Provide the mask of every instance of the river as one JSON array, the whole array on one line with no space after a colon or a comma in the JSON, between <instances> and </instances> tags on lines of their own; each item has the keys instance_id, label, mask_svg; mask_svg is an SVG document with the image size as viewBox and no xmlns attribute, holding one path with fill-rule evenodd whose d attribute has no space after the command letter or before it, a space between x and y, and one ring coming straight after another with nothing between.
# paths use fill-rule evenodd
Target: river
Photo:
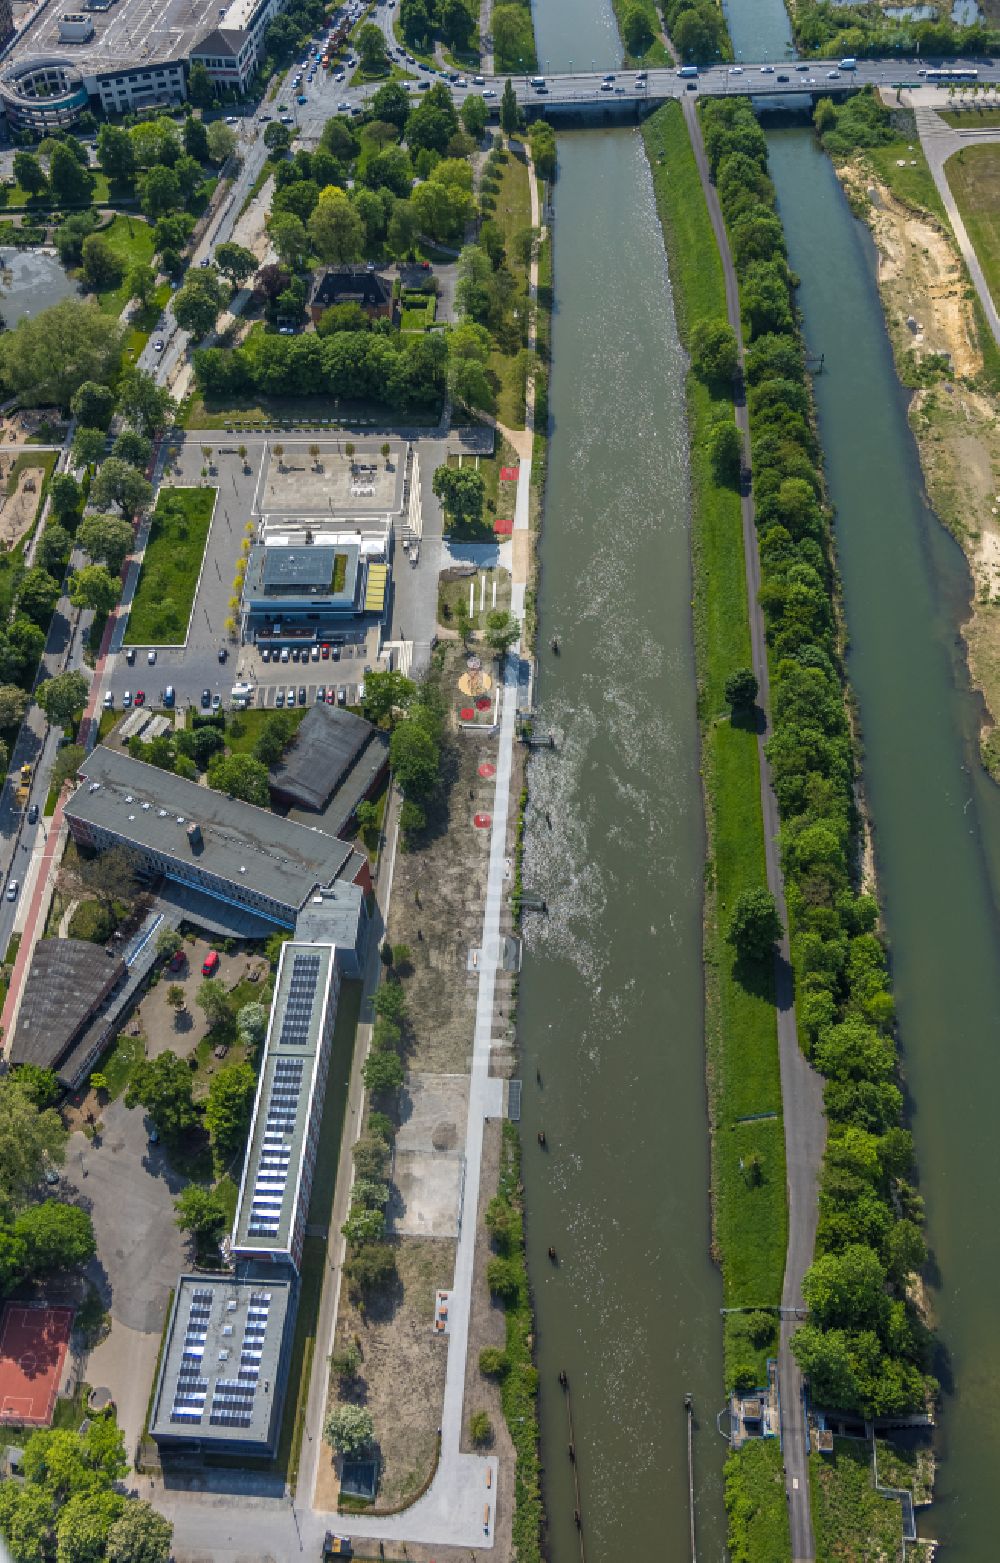
<instances>
[{"instance_id":1,"label":"river","mask_svg":"<svg viewBox=\"0 0 1000 1563\"><path fill-rule=\"evenodd\" d=\"M688 1515L684 1391L695 1396L698 1545L705 1560L723 1557L722 1442L714 1422L722 1401L720 1280L709 1258L709 1174L703 1039L701 931L704 846L694 691L683 359L675 329L665 260L642 141L633 129L561 134L555 200L552 438L541 553L540 646L558 632L563 653L542 652L538 726L556 733L556 752L532 760L524 883L546 897L549 917L528 919L520 999L529 1261L536 1301L549 1552L555 1563L579 1558L566 1415L556 1374L569 1375L587 1558L688 1556ZM615 66L621 53L609 5L575 10L569 0L542 0L535 15L539 57L549 69L568 68L570 57ZM537 1129L544 1128L549 1149L537 1148Z\"/></svg>"}]
</instances>

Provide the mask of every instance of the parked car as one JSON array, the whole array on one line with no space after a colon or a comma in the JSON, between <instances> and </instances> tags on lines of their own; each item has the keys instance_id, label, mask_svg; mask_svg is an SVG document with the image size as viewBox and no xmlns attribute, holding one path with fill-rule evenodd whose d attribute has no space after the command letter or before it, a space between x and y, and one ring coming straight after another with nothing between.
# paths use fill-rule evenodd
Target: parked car
<instances>
[{"instance_id":1,"label":"parked car","mask_svg":"<svg viewBox=\"0 0 1000 1563\"><path fill-rule=\"evenodd\" d=\"M316 661L320 660L320 649L319 645L314 645L311 649L311 660Z\"/></svg>"},{"instance_id":2,"label":"parked car","mask_svg":"<svg viewBox=\"0 0 1000 1563\"><path fill-rule=\"evenodd\" d=\"M228 649L224 646L220 646L218 652L218 660L220 664L224 664L227 660L228 654Z\"/></svg>"},{"instance_id":3,"label":"parked car","mask_svg":"<svg viewBox=\"0 0 1000 1563\"><path fill-rule=\"evenodd\" d=\"M129 647L126 652L126 661L129 666L135 665L136 655L136 649L133 647Z\"/></svg>"},{"instance_id":4,"label":"parked car","mask_svg":"<svg viewBox=\"0 0 1000 1563\"><path fill-rule=\"evenodd\" d=\"M221 696L217 693L215 693L212 698L212 704L211 709L216 713L221 707Z\"/></svg>"},{"instance_id":5,"label":"parked car","mask_svg":"<svg viewBox=\"0 0 1000 1563\"><path fill-rule=\"evenodd\" d=\"M325 686L322 685L317 687L316 696L316 703L325 703L326 695L326 691Z\"/></svg>"},{"instance_id":6,"label":"parked car","mask_svg":"<svg viewBox=\"0 0 1000 1563\"><path fill-rule=\"evenodd\" d=\"M123 694L122 701L123 708L128 708L132 706L132 695L130 691L126 689Z\"/></svg>"},{"instance_id":7,"label":"parked car","mask_svg":"<svg viewBox=\"0 0 1000 1563\"><path fill-rule=\"evenodd\" d=\"M285 704L285 691L283 686L279 686L276 691L275 702L275 708L283 708Z\"/></svg>"},{"instance_id":8,"label":"parked car","mask_svg":"<svg viewBox=\"0 0 1000 1563\"><path fill-rule=\"evenodd\" d=\"M145 692L141 689L135 693L135 704L138 706L144 706L145 702Z\"/></svg>"},{"instance_id":9,"label":"parked car","mask_svg":"<svg viewBox=\"0 0 1000 1563\"><path fill-rule=\"evenodd\" d=\"M169 709L174 707L175 703L175 689L173 685L167 685L164 691L163 698L164 705Z\"/></svg>"},{"instance_id":10,"label":"parked car","mask_svg":"<svg viewBox=\"0 0 1000 1563\"><path fill-rule=\"evenodd\" d=\"M186 961L186 954L183 948L175 950L171 956L168 965L168 971L175 972L180 970Z\"/></svg>"},{"instance_id":11,"label":"parked car","mask_svg":"<svg viewBox=\"0 0 1000 1563\"><path fill-rule=\"evenodd\" d=\"M164 350L165 344L162 338L154 341L153 345L155 353L162 353Z\"/></svg>"},{"instance_id":12,"label":"parked car","mask_svg":"<svg viewBox=\"0 0 1000 1563\"><path fill-rule=\"evenodd\" d=\"M219 967L220 959L217 951L211 950L205 959L202 966L202 975L207 978L213 976Z\"/></svg>"},{"instance_id":13,"label":"parked car","mask_svg":"<svg viewBox=\"0 0 1000 1563\"><path fill-rule=\"evenodd\" d=\"M16 900L19 889L19 883L15 878L8 883L6 895L8 901L12 902Z\"/></svg>"},{"instance_id":14,"label":"parked car","mask_svg":"<svg viewBox=\"0 0 1000 1563\"><path fill-rule=\"evenodd\" d=\"M288 646L282 648L280 656L281 663L288 663L290 656L290 652Z\"/></svg>"},{"instance_id":15,"label":"parked car","mask_svg":"<svg viewBox=\"0 0 1000 1563\"><path fill-rule=\"evenodd\" d=\"M330 655L330 648L329 644L325 643L321 647L321 655L324 660L329 659Z\"/></svg>"},{"instance_id":16,"label":"parked car","mask_svg":"<svg viewBox=\"0 0 1000 1563\"><path fill-rule=\"evenodd\" d=\"M201 700L201 705L203 709L208 709L211 704L211 693L210 689L206 688L202 691Z\"/></svg>"},{"instance_id":17,"label":"parked car","mask_svg":"<svg viewBox=\"0 0 1000 1563\"><path fill-rule=\"evenodd\" d=\"M27 812L27 822L30 824L35 824L39 816L39 811L37 803L32 803Z\"/></svg>"},{"instance_id":18,"label":"parked car","mask_svg":"<svg viewBox=\"0 0 1000 1563\"><path fill-rule=\"evenodd\" d=\"M114 695L112 691L107 691L104 696L103 705L105 710L112 710L114 707Z\"/></svg>"},{"instance_id":19,"label":"parked car","mask_svg":"<svg viewBox=\"0 0 1000 1563\"><path fill-rule=\"evenodd\" d=\"M261 659L262 663L266 664L269 663L271 654L269 648L263 647L260 652Z\"/></svg>"},{"instance_id":20,"label":"parked car","mask_svg":"<svg viewBox=\"0 0 1000 1563\"><path fill-rule=\"evenodd\" d=\"M299 686L298 693L298 701L299 705L304 705L306 702L306 690L305 686Z\"/></svg>"},{"instance_id":21,"label":"parked car","mask_svg":"<svg viewBox=\"0 0 1000 1563\"><path fill-rule=\"evenodd\" d=\"M342 706L346 705L346 686L339 686L337 692L337 698L338 704Z\"/></svg>"},{"instance_id":22,"label":"parked car","mask_svg":"<svg viewBox=\"0 0 1000 1563\"><path fill-rule=\"evenodd\" d=\"M157 653L155 649L150 649L147 653L147 663L151 666L155 665L157 660Z\"/></svg>"}]
</instances>

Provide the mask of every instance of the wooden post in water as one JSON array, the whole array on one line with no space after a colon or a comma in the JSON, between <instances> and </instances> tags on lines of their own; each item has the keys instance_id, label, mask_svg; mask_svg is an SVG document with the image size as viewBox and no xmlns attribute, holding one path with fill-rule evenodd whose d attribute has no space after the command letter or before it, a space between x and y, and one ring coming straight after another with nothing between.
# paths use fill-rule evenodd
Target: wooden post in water
<instances>
[{"instance_id":1,"label":"wooden post in water","mask_svg":"<svg viewBox=\"0 0 1000 1563\"><path fill-rule=\"evenodd\" d=\"M579 1471L576 1458L575 1437L573 1427L570 1393L568 1378L564 1370L560 1370L559 1381L563 1389L567 1415L567 1423L569 1439L568 1455L572 1464L576 1507L574 1513L574 1518L578 1534L581 1563L586 1563L585 1541L582 1520L582 1503L580 1489Z\"/></svg>"},{"instance_id":2,"label":"wooden post in water","mask_svg":"<svg viewBox=\"0 0 1000 1563\"><path fill-rule=\"evenodd\" d=\"M687 1450L689 1501L690 1547L692 1563L697 1563L695 1523L694 1490L693 1435L693 1399L691 1393L687 1392L684 1397L687 1426Z\"/></svg>"}]
</instances>

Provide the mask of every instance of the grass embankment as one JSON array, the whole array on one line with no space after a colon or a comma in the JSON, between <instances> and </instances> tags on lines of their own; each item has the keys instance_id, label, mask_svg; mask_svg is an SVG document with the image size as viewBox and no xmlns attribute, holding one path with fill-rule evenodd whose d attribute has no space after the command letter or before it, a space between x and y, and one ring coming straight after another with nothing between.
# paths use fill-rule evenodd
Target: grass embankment
<instances>
[{"instance_id":1,"label":"grass embankment","mask_svg":"<svg viewBox=\"0 0 1000 1563\"><path fill-rule=\"evenodd\" d=\"M516 1126L505 1119L502 1126L498 1197L506 1207L508 1215L505 1263L516 1282L516 1294L504 1301L506 1333L505 1364L501 1384L501 1398L505 1417L516 1452L515 1483L515 1506L512 1523L514 1550L520 1563L540 1563L543 1514L537 1404L537 1371L532 1362L533 1314L526 1264L520 1184L520 1141Z\"/></svg>"},{"instance_id":2,"label":"grass embankment","mask_svg":"<svg viewBox=\"0 0 1000 1563\"><path fill-rule=\"evenodd\" d=\"M938 111L942 119L953 128L966 129L982 129L1000 126L1000 109L983 109L973 103L963 110L951 111Z\"/></svg>"},{"instance_id":3,"label":"grass embankment","mask_svg":"<svg viewBox=\"0 0 1000 1563\"><path fill-rule=\"evenodd\" d=\"M518 298L516 306L522 321L527 316L528 266L515 240L517 236L531 226L530 177L525 159L510 148L491 155L490 164L500 182L494 198L483 206L502 233L509 269L517 284ZM497 346L490 352L488 366L497 396L496 414L500 422L510 428L523 428L525 420L524 382L517 365L518 342L514 352L504 352Z\"/></svg>"},{"instance_id":4,"label":"grass embankment","mask_svg":"<svg viewBox=\"0 0 1000 1563\"><path fill-rule=\"evenodd\" d=\"M778 1440L750 1440L738 1454L728 1456L725 1467L725 1500L729 1524L730 1563L778 1563L792 1554L787 1506L784 1497L784 1476L782 1454Z\"/></svg>"},{"instance_id":5,"label":"grass embankment","mask_svg":"<svg viewBox=\"0 0 1000 1563\"><path fill-rule=\"evenodd\" d=\"M1000 299L1000 146L986 144L964 147L948 160L945 166L945 174L987 282L994 304Z\"/></svg>"},{"instance_id":6,"label":"grass embankment","mask_svg":"<svg viewBox=\"0 0 1000 1563\"><path fill-rule=\"evenodd\" d=\"M669 65L673 63L673 56L665 46L661 38L662 19L655 0L611 0L624 52L624 65L628 67ZM639 52L634 52L629 46L626 34L625 20L627 13L637 8L642 12L646 20L650 37L648 46Z\"/></svg>"},{"instance_id":7,"label":"grass embankment","mask_svg":"<svg viewBox=\"0 0 1000 1563\"><path fill-rule=\"evenodd\" d=\"M519 0L504 0L494 5L491 12L491 22L494 40L495 69L498 74L523 75L537 69L537 55L531 6Z\"/></svg>"},{"instance_id":8,"label":"grass embankment","mask_svg":"<svg viewBox=\"0 0 1000 1563\"><path fill-rule=\"evenodd\" d=\"M902 1511L898 1501L881 1495L874 1488L870 1444L856 1440L835 1438L833 1456L810 1455L810 1498L815 1530L817 1563L838 1563L842 1560L889 1559L902 1556Z\"/></svg>"},{"instance_id":9,"label":"grass embankment","mask_svg":"<svg viewBox=\"0 0 1000 1563\"><path fill-rule=\"evenodd\" d=\"M217 493L214 487L197 488L164 488L160 490L125 636L126 644L179 644L185 639Z\"/></svg>"},{"instance_id":10,"label":"grass embankment","mask_svg":"<svg viewBox=\"0 0 1000 1563\"><path fill-rule=\"evenodd\" d=\"M750 663L749 621L740 500L736 491L715 481L707 454L708 431L719 415L733 416L730 393L710 387L690 372L687 383L693 505L694 613L705 796L709 841L705 912L706 1023L710 1102L713 1127L712 1177L715 1238L728 1306L755 1306L778 1303L783 1276L787 1226L784 1144L773 988L755 992L736 978L732 950L725 937L726 913L742 890L767 883L756 732L730 722L723 689L729 673ZM645 123L644 134L668 255L679 331L686 344L700 320L725 320L724 277L680 105L669 104ZM753 1151L760 1157L762 1182L751 1186L740 1168ZM737 1119L773 1112L776 1117L737 1125Z\"/></svg>"}]
</instances>

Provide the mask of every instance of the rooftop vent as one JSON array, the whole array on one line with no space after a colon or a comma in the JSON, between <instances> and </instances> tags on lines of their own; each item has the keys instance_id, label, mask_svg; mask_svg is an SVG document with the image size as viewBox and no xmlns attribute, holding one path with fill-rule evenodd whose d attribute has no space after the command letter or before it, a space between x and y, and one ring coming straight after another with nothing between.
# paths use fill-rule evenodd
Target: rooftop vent
<instances>
[{"instance_id":1,"label":"rooftop vent","mask_svg":"<svg viewBox=\"0 0 1000 1563\"><path fill-rule=\"evenodd\" d=\"M226 1307L228 1312L236 1311L237 1303L233 1298L227 1301Z\"/></svg>"},{"instance_id":2,"label":"rooftop vent","mask_svg":"<svg viewBox=\"0 0 1000 1563\"><path fill-rule=\"evenodd\" d=\"M149 811L151 805L149 801L145 801L141 804L143 811Z\"/></svg>"},{"instance_id":3,"label":"rooftop vent","mask_svg":"<svg viewBox=\"0 0 1000 1563\"><path fill-rule=\"evenodd\" d=\"M176 816L176 823L179 825L183 825L185 822L183 816Z\"/></svg>"},{"instance_id":4,"label":"rooftop vent","mask_svg":"<svg viewBox=\"0 0 1000 1563\"><path fill-rule=\"evenodd\" d=\"M125 797L125 803L129 804L133 803L134 799L132 794L127 794Z\"/></svg>"},{"instance_id":5,"label":"rooftop vent","mask_svg":"<svg viewBox=\"0 0 1000 1563\"><path fill-rule=\"evenodd\" d=\"M166 810L161 808L157 811L158 817L162 818L166 818L167 814Z\"/></svg>"}]
</instances>

